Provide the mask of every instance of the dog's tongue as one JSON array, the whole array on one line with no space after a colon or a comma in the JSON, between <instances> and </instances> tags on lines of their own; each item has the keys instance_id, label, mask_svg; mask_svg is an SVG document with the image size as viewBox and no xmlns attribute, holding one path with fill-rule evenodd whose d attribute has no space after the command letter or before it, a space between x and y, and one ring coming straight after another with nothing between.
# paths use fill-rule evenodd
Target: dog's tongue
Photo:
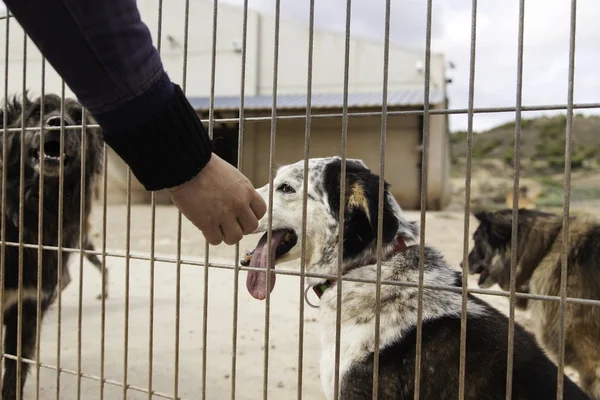
<instances>
[{"instance_id":1,"label":"dog's tongue","mask_svg":"<svg viewBox=\"0 0 600 400\"><path fill-rule=\"evenodd\" d=\"M257 271L253 270L248 272L246 285L249 292L254 298L261 300L266 299L266 284L267 278L266 271ZM268 245L267 242L267 232L261 238L258 243L251 258L249 266L263 268L266 270L267 266ZM285 234L285 230L278 230L276 231L272 231L271 246L271 264L273 265L275 260L277 247ZM272 272L271 273L269 293L273 290L276 278L276 274Z\"/></svg>"}]
</instances>

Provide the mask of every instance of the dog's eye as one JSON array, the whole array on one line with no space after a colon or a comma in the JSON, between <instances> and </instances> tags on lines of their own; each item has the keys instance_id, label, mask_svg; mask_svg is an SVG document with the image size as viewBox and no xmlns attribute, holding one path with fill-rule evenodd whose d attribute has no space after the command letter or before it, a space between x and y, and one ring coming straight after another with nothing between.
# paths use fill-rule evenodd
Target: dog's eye
<instances>
[{"instance_id":1,"label":"dog's eye","mask_svg":"<svg viewBox=\"0 0 600 400\"><path fill-rule=\"evenodd\" d=\"M294 193L296 192L294 188L293 187L286 183L285 183L278 186L277 190L284 193Z\"/></svg>"}]
</instances>

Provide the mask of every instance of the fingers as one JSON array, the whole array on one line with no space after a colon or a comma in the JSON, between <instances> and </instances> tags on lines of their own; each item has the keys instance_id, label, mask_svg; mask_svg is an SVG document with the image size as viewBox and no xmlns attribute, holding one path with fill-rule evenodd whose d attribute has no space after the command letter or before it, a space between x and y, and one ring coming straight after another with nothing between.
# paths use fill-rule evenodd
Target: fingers
<instances>
[{"instance_id":1,"label":"fingers","mask_svg":"<svg viewBox=\"0 0 600 400\"><path fill-rule=\"evenodd\" d=\"M258 220L252 209L249 207L245 207L239 214L237 218L238 221L244 235L251 234L258 226Z\"/></svg>"},{"instance_id":2,"label":"fingers","mask_svg":"<svg viewBox=\"0 0 600 400\"><path fill-rule=\"evenodd\" d=\"M231 245L235 244L241 240L243 236L242 229L237 219L232 218L228 218L221 227L221 231L223 232L223 240L226 244Z\"/></svg>"},{"instance_id":3,"label":"fingers","mask_svg":"<svg viewBox=\"0 0 600 400\"><path fill-rule=\"evenodd\" d=\"M267 210L267 205L260 195L255 191L253 191L250 206L256 217L258 219L262 218L265 214Z\"/></svg>"},{"instance_id":4,"label":"fingers","mask_svg":"<svg viewBox=\"0 0 600 400\"><path fill-rule=\"evenodd\" d=\"M223 240L223 234L219 228L219 227L213 225L202 230L202 232L207 242L211 244L212 245L219 245Z\"/></svg>"}]
</instances>

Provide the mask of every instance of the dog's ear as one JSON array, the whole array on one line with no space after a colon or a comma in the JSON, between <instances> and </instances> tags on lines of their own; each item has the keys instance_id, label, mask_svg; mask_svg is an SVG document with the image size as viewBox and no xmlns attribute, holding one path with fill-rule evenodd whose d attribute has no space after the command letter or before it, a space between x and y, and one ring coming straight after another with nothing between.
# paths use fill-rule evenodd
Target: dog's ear
<instances>
[{"instance_id":1,"label":"dog's ear","mask_svg":"<svg viewBox=\"0 0 600 400\"><path fill-rule=\"evenodd\" d=\"M72 99L65 99L65 114L69 116L75 123L77 125L81 125L83 122L83 108L79 103ZM86 124L90 122L88 117L89 113L86 112Z\"/></svg>"},{"instance_id":2,"label":"dog's ear","mask_svg":"<svg viewBox=\"0 0 600 400\"><path fill-rule=\"evenodd\" d=\"M29 99L25 96L24 103L21 102L16 95L11 99L6 101L6 126L9 127L16 121L21 117L22 111L25 104L29 104ZM0 107L0 129L4 129L4 110L5 106L3 103Z\"/></svg>"},{"instance_id":3,"label":"dog's ear","mask_svg":"<svg viewBox=\"0 0 600 400\"><path fill-rule=\"evenodd\" d=\"M478 210L473 213L473 214L478 221L481 222L486 222L490 221L492 217L492 213L489 212L485 210Z\"/></svg>"},{"instance_id":4,"label":"dog's ear","mask_svg":"<svg viewBox=\"0 0 600 400\"><path fill-rule=\"evenodd\" d=\"M346 181L344 227L344 257L353 257L358 255L368 247L376 244L379 220L378 216L379 188L379 177L371 172L363 163L350 160L346 164ZM399 207L389 192L389 185L384 183L382 240L384 244L390 243L398 234L405 236L405 240L409 241L415 239L418 234L416 225L400 217ZM339 215L340 195L341 161L335 160L327 166L325 173L325 188L333 216L337 219Z\"/></svg>"},{"instance_id":5,"label":"dog's ear","mask_svg":"<svg viewBox=\"0 0 600 400\"><path fill-rule=\"evenodd\" d=\"M65 111L74 122L77 125L83 125L85 117L86 133L86 146L87 150L86 157L86 163L88 164L88 168L95 173L99 173L102 171L103 153L103 141L101 129L94 126L97 122L91 113L83 108L80 103L72 99L65 99Z\"/></svg>"},{"instance_id":6,"label":"dog's ear","mask_svg":"<svg viewBox=\"0 0 600 400\"><path fill-rule=\"evenodd\" d=\"M498 246L503 246L507 244L511 241L512 231L512 216L510 213L500 212L490 213L489 214L486 221L488 226L489 232L490 241L493 245Z\"/></svg>"}]
</instances>

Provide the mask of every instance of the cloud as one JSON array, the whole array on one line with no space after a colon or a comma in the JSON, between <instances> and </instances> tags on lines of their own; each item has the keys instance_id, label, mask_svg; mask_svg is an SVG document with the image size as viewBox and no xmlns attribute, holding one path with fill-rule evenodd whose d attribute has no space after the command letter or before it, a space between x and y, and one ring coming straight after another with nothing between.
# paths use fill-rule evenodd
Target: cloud
<instances>
[{"instance_id":1,"label":"cloud","mask_svg":"<svg viewBox=\"0 0 600 400\"><path fill-rule=\"evenodd\" d=\"M570 20L570 4L561 0L528 0L525 7L523 55L523 77L522 104L529 106L567 103ZM474 102L476 107L514 107L516 103L517 87L518 21L518 1L508 2L481 2L478 10ZM600 10L594 0L579 0L577 9L576 54L574 89L574 102L600 102L600 81L595 72L600 66L600 49L596 44L600 31L597 21L600 17ZM453 108L465 108L468 103L468 94L470 51L471 8L461 1L463 7L447 6L443 23L444 32L435 44L436 50L443 52L458 65L452 73L453 82L448 89ZM474 119L475 129L485 129L491 126L515 118L513 113L477 115ZM465 116L452 118L453 129L465 129L467 120ZM531 117L545 112L527 112L522 116Z\"/></svg>"},{"instance_id":2,"label":"cloud","mask_svg":"<svg viewBox=\"0 0 600 400\"><path fill-rule=\"evenodd\" d=\"M425 16L426 10L426 2L421 0L404 0L400 2L391 0L391 15L390 38L402 45L417 46L424 43L426 22ZM385 0L353 0L351 4L351 34L364 37L383 40L385 28ZM314 0L315 6L315 26L320 29L325 29L340 32L345 32L347 0ZM280 5L280 14L283 19L291 19L305 22L309 22L309 1L281 0ZM275 10L275 0L249 0L249 8L259 11L273 14ZM434 21L432 32L434 36L442 33L442 26L438 21ZM228 3L243 6L243 0L224 0Z\"/></svg>"},{"instance_id":3,"label":"cloud","mask_svg":"<svg viewBox=\"0 0 600 400\"><path fill-rule=\"evenodd\" d=\"M565 104L567 100L570 20L570 3L563 0L526 0L525 16L522 103L529 106L538 105ZM517 0L507 1L478 2L474 103L475 107L514 107L516 103L519 4ZM448 87L451 108L466 108L468 104L471 31L471 0L447 0L443 2L435 2L432 11L432 51L444 53L447 59L457 66L447 73L453 81ZM600 102L600 46L596 45L600 34L600 8L595 0L578 0L577 6L576 63L574 89L575 102ZM425 48L427 1L407 0L400 2L392 1L390 39L395 45ZM353 35L384 40L385 0L353 0L352 5L351 31ZM346 0L315 0L315 24L317 28L344 32ZM308 22L309 1L281 0L281 18ZM474 130L482 130L514 118L514 113L475 114ZM275 0L249 0L249 8L273 14ZM452 130L467 129L467 115L451 115L450 120ZM545 112L527 112L522 116L531 117ZM230 3L242 5L243 0L226 0ZM598 112L591 109L585 113Z\"/></svg>"}]
</instances>

